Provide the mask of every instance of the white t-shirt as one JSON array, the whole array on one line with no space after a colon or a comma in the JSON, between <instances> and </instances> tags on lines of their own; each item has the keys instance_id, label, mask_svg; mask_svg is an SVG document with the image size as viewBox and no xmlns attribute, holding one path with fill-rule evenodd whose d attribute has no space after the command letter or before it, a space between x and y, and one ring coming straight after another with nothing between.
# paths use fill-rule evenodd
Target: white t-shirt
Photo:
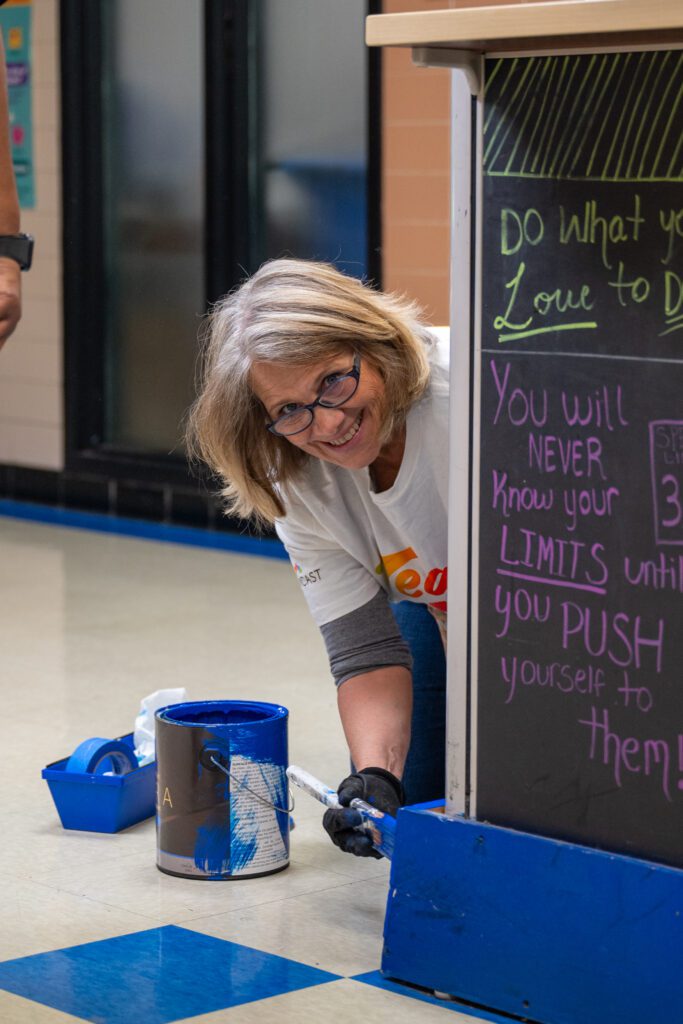
<instances>
[{"instance_id":1,"label":"white t-shirt","mask_svg":"<svg viewBox=\"0 0 683 1024\"><path fill-rule=\"evenodd\" d=\"M350 470L312 457L301 476L288 489L287 516L276 522L276 530L286 548L316 624L323 625L363 606L383 587L390 601L415 600L445 612L447 597L447 558L449 354L448 329L433 330L439 342L431 354L432 374L426 393L407 413L405 451L396 480L388 491L373 492L368 469Z\"/></svg>"}]
</instances>

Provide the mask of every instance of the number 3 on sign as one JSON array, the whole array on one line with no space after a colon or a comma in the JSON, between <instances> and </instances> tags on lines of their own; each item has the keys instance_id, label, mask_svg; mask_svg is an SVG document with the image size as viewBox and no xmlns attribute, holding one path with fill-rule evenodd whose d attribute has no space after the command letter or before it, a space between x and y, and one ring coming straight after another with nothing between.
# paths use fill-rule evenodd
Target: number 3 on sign
<instances>
[{"instance_id":1,"label":"number 3 on sign","mask_svg":"<svg viewBox=\"0 0 683 1024\"><path fill-rule=\"evenodd\" d=\"M659 544L683 545L683 420L653 420L649 425L651 475L653 491L655 542Z\"/></svg>"},{"instance_id":2,"label":"number 3 on sign","mask_svg":"<svg viewBox=\"0 0 683 1024\"><path fill-rule=\"evenodd\" d=\"M661 525L666 528L674 528L680 526L683 521L683 508L681 500L680 488L678 479L672 474L667 474L661 477L662 497L662 516Z\"/></svg>"}]
</instances>

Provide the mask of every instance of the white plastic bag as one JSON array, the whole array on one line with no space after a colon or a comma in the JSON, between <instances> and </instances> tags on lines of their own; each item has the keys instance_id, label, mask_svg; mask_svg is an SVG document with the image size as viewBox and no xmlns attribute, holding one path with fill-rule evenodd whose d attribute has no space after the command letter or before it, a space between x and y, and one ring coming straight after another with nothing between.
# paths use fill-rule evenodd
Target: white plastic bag
<instances>
[{"instance_id":1,"label":"white plastic bag","mask_svg":"<svg viewBox=\"0 0 683 1024\"><path fill-rule=\"evenodd\" d=\"M135 720L134 734L135 754L141 767L155 760L155 713L158 709L169 705L183 702L187 699L185 688L158 690L142 699L139 713Z\"/></svg>"}]
</instances>

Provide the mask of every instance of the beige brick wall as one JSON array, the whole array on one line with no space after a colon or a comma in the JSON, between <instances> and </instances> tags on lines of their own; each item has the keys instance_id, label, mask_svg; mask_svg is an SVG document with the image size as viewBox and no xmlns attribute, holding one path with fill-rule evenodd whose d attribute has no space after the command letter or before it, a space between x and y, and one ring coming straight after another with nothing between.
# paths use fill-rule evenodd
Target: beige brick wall
<instances>
[{"instance_id":1,"label":"beige brick wall","mask_svg":"<svg viewBox=\"0 0 683 1024\"><path fill-rule=\"evenodd\" d=\"M386 48L383 52L382 99L383 132L382 147L382 165L383 284L386 289L407 295L422 304L433 324L447 324L449 320L450 73L446 70L417 68L412 64L410 49ZM383 0L383 14L439 9L454 5L441 0Z\"/></svg>"},{"instance_id":2,"label":"beige brick wall","mask_svg":"<svg viewBox=\"0 0 683 1024\"><path fill-rule=\"evenodd\" d=\"M35 236L34 267L23 277L23 315L20 324L0 354L0 462L55 470L63 468L63 366L60 137L58 0L32 0L32 70L33 128L36 204L34 210L21 210L21 229Z\"/></svg>"}]
</instances>

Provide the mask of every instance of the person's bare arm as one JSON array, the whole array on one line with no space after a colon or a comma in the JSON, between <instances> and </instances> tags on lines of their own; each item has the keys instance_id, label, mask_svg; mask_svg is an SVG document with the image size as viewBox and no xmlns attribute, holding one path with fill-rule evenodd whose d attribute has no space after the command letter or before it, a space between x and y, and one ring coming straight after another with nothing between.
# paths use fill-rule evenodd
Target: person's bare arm
<instances>
[{"instance_id":1,"label":"person's bare arm","mask_svg":"<svg viewBox=\"0 0 683 1024\"><path fill-rule=\"evenodd\" d=\"M4 43L0 31L0 235L11 235L19 233L20 223L19 205L12 162L9 127L9 112L5 65ZM9 257L0 257L0 349L13 332L21 316L21 271L18 263Z\"/></svg>"},{"instance_id":2,"label":"person's bare arm","mask_svg":"<svg viewBox=\"0 0 683 1024\"><path fill-rule=\"evenodd\" d=\"M387 666L349 679L340 686L338 692L338 704L341 720L353 763L357 771L371 766L385 769L401 779L409 747L412 707L412 678L409 670L401 666Z\"/></svg>"},{"instance_id":3,"label":"person's bare arm","mask_svg":"<svg viewBox=\"0 0 683 1024\"><path fill-rule=\"evenodd\" d=\"M333 843L343 851L361 857L379 857L383 854L375 848L371 837L365 831L357 831L361 821L360 813L350 806L354 797L358 797L384 813L394 817L406 798L401 779L409 747L412 707L412 679L410 671L402 666L386 666L348 679L340 685L338 692L338 707L355 770L340 785L337 790L342 808L328 808L323 819L323 825Z\"/></svg>"}]
</instances>

